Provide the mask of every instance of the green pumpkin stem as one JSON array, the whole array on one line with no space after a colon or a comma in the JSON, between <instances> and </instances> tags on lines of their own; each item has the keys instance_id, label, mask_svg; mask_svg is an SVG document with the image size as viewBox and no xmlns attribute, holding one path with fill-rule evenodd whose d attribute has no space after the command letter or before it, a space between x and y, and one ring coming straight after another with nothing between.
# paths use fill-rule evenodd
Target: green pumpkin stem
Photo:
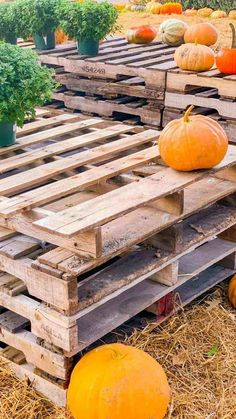
<instances>
[{"instance_id":1,"label":"green pumpkin stem","mask_svg":"<svg viewBox=\"0 0 236 419\"><path fill-rule=\"evenodd\" d=\"M183 117L185 123L189 122L189 116L194 107L194 105L193 105L189 107L186 111L184 115L184 119Z\"/></svg>"},{"instance_id":2,"label":"green pumpkin stem","mask_svg":"<svg viewBox=\"0 0 236 419\"><path fill-rule=\"evenodd\" d=\"M232 31L232 47L231 47L232 49L236 48L236 31L234 25L231 23L229 23L230 27Z\"/></svg>"}]
</instances>

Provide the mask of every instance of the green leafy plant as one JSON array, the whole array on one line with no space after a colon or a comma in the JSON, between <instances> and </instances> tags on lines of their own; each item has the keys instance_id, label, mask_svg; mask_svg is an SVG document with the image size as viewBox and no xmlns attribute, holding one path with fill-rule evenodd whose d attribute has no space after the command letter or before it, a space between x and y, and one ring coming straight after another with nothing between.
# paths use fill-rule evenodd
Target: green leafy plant
<instances>
[{"instance_id":1,"label":"green leafy plant","mask_svg":"<svg viewBox=\"0 0 236 419\"><path fill-rule=\"evenodd\" d=\"M13 3L0 3L0 39L4 40L8 40L10 38L16 38L18 35L19 30L18 25L18 21L16 11L16 5L13 1Z\"/></svg>"},{"instance_id":2,"label":"green leafy plant","mask_svg":"<svg viewBox=\"0 0 236 419\"><path fill-rule=\"evenodd\" d=\"M58 15L57 17L56 9L61 0L19 0L16 2L17 12L17 17L19 24L20 35L24 38L37 34L46 35L50 31L54 32L58 28L59 24Z\"/></svg>"},{"instance_id":3,"label":"green leafy plant","mask_svg":"<svg viewBox=\"0 0 236 419\"><path fill-rule=\"evenodd\" d=\"M21 48L17 46L5 43L0 43L0 122L16 122L18 126L23 126L26 117L34 118L35 114L35 106L41 105L51 99L52 91L57 85L53 80L53 72L49 69L40 65L36 53L30 50Z\"/></svg>"},{"instance_id":4,"label":"green leafy plant","mask_svg":"<svg viewBox=\"0 0 236 419\"><path fill-rule=\"evenodd\" d=\"M80 3L65 1L58 7L58 12L60 19L60 25L65 32L71 37L78 39L93 39L94 41L98 41L104 38L108 33L112 33L117 29L116 23L118 16L118 12L112 4L105 2L97 3L91 0L86 0L84 3Z\"/></svg>"}]
</instances>

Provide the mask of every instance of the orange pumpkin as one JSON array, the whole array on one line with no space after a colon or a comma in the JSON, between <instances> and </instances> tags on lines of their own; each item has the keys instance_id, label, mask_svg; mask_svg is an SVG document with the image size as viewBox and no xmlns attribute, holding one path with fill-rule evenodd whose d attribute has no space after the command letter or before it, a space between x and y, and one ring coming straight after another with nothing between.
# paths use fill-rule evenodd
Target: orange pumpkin
<instances>
[{"instance_id":1,"label":"orange pumpkin","mask_svg":"<svg viewBox=\"0 0 236 419\"><path fill-rule=\"evenodd\" d=\"M185 113L184 117L180 119L176 119L169 122L162 132L159 138L159 149L161 157L167 165L176 170L183 171L190 171L200 169L209 169L220 163L226 154L228 146L228 140L226 134L221 126L214 120L208 117L201 115L189 115L193 107L191 106Z\"/></svg>"},{"instance_id":2,"label":"orange pumpkin","mask_svg":"<svg viewBox=\"0 0 236 419\"><path fill-rule=\"evenodd\" d=\"M215 12L214 10L210 16L212 18L217 18L215 19L219 18L223 18L227 17L227 13L221 10L216 10Z\"/></svg>"},{"instance_id":3,"label":"orange pumpkin","mask_svg":"<svg viewBox=\"0 0 236 419\"><path fill-rule=\"evenodd\" d=\"M126 33L126 36L129 43L144 44L146 44L152 42L155 38L157 36L157 32L155 28L151 26L145 25L147 26L142 26L129 29Z\"/></svg>"},{"instance_id":4,"label":"orange pumpkin","mask_svg":"<svg viewBox=\"0 0 236 419\"><path fill-rule=\"evenodd\" d=\"M235 75L236 73L236 36L234 24L230 23L230 27L232 31L232 47L230 48L223 47L216 57L216 65L217 67L222 73Z\"/></svg>"},{"instance_id":5,"label":"orange pumpkin","mask_svg":"<svg viewBox=\"0 0 236 419\"><path fill-rule=\"evenodd\" d=\"M182 5L180 3L174 2L170 2L163 4L160 9L160 14L182 14Z\"/></svg>"},{"instance_id":6,"label":"orange pumpkin","mask_svg":"<svg viewBox=\"0 0 236 419\"><path fill-rule=\"evenodd\" d=\"M232 19L236 19L236 10L231 10L228 15L229 18Z\"/></svg>"},{"instance_id":7,"label":"orange pumpkin","mask_svg":"<svg viewBox=\"0 0 236 419\"><path fill-rule=\"evenodd\" d=\"M170 390L164 370L151 356L136 348L117 343L99 347L88 353L80 360L72 373L68 391L68 406L72 413L75 419L96 419L100 418L125 419L163 419L165 415L170 398Z\"/></svg>"},{"instance_id":8,"label":"orange pumpkin","mask_svg":"<svg viewBox=\"0 0 236 419\"><path fill-rule=\"evenodd\" d=\"M68 41L69 37L60 29L58 29L55 33L55 38L56 44L62 44Z\"/></svg>"},{"instance_id":9,"label":"orange pumpkin","mask_svg":"<svg viewBox=\"0 0 236 419\"><path fill-rule=\"evenodd\" d=\"M192 71L196 71L200 72L209 70L213 65L215 60L213 50L208 47L204 45L189 43L179 46L176 50L174 56L175 61L178 67L184 70Z\"/></svg>"},{"instance_id":10,"label":"orange pumpkin","mask_svg":"<svg viewBox=\"0 0 236 419\"><path fill-rule=\"evenodd\" d=\"M212 14L213 10L212 8L204 7L206 8L199 9L197 13L198 16L203 17L208 17Z\"/></svg>"},{"instance_id":11,"label":"orange pumpkin","mask_svg":"<svg viewBox=\"0 0 236 419\"><path fill-rule=\"evenodd\" d=\"M122 4L116 3L118 4L114 4L114 6L118 11L122 11L126 8L126 4L124 3L120 3Z\"/></svg>"},{"instance_id":12,"label":"orange pumpkin","mask_svg":"<svg viewBox=\"0 0 236 419\"><path fill-rule=\"evenodd\" d=\"M206 22L207 23L199 23L189 26L186 31L184 35L184 39L185 43L196 43L205 45L209 46L215 44L218 38L218 33L215 27L211 24Z\"/></svg>"},{"instance_id":13,"label":"orange pumpkin","mask_svg":"<svg viewBox=\"0 0 236 419\"><path fill-rule=\"evenodd\" d=\"M234 275L229 284L228 291L228 297L230 302L235 309L236 307L236 275Z\"/></svg>"},{"instance_id":14,"label":"orange pumpkin","mask_svg":"<svg viewBox=\"0 0 236 419\"><path fill-rule=\"evenodd\" d=\"M197 15L197 10L195 9L187 9L184 11L184 15L190 17L192 17Z\"/></svg>"}]
</instances>

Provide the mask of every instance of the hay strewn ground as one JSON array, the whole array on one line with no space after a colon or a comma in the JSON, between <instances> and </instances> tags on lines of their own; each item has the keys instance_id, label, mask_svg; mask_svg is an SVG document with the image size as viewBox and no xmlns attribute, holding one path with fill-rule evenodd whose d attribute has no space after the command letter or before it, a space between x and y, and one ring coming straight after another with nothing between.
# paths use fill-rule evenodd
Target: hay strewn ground
<instances>
[{"instance_id":1,"label":"hay strewn ground","mask_svg":"<svg viewBox=\"0 0 236 419\"><path fill-rule=\"evenodd\" d=\"M130 12L126 13L121 13L119 19L119 23L121 26L121 34L124 34L127 29L131 27L142 25L146 25L150 24L157 28L165 20L170 18L174 18L183 20L190 25L194 23L203 22L208 22L213 24L217 28L219 32L219 37L215 48L219 48L221 46L231 46L231 40L232 36L229 25L230 21L236 25L236 21L225 18L217 19L194 17L186 17L183 15L173 15L169 16L163 15L156 15L148 13Z\"/></svg>"},{"instance_id":2,"label":"hay strewn ground","mask_svg":"<svg viewBox=\"0 0 236 419\"><path fill-rule=\"evenodd\" d=\"M154 324L150 325L141 332L136 330L131 337L127 338L126 343L134 345L146 351L160 362L166 370L172 390L172 401L167 418L190 419L236 419L236 312L230 307L225 296L225 288L218 287L205 301L199 302L189 307L178 315L172 318L164 325L158 327ZM70 415L62 409L58 409L46 400L37 395L31 387L25 382L19 382L4 365L0 365L0 419L69 419Z\"/></svg>"}]
</instances>

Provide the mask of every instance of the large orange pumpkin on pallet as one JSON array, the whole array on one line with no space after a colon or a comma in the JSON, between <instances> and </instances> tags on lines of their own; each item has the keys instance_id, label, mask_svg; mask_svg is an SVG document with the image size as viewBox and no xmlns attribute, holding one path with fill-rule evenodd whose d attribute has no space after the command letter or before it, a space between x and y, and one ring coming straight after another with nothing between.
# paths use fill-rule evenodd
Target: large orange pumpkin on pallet
<instances>
[{"instance_id":1,"label":"large orange pumpkin on pallet","mask_svg":"<svg viewBox=\"0 0 236 419\"><path fill-rule=\"evenodd\" d=\"M117 343L99 347L84 356L76 366L72 374L68 392L68 405L75 419L96 419L100 418L125 419L163 419L165 415L170 398L170 390L164 370L151 356L140 350L130 346Z\"/></svg>"},{"instance_id":2,"label":"large orange pumpkin on pallet","mask_svg":"<svg viewBox=\"0 0 236 419\"><path fill-rule=\"evenodd\" d=\"M189 116L193 107L190 107L185 113L183 118L174 120L168 123L162 132L159 138L159 148L160 154L164 162L173 169L181 171L190 171L200 169L208 169L213 167L220 163L226 154L228 146L228 140L225 132L221 126L214 120L208 117L201 115L195 115Z\"/></svg>"},{"instance_id":3,"label":"large orange pumpkin on pallet","mask_svg":"<svg viewBox=\"0 0 236 419\"><path fill-rule=\"evenodd\" d=\"M205 22L203 23L199 23L189 26L187 30L185 31L184 38L185 43L196 43L205 45L209 46L215 44L217 40L218 36L218 33L216 29L212 24Z\"/></svg>"},{"instance_id":4,"label":"large orange pumpkin on pallet","mask_svg":"<svg viewBox=\"0 0 236 419\"><path fill-rule=\"evenodd\" d=\"M149 43L153 41L157 35L157 32L155 28L151 26L145 25L147 26L142 26L129 29L126 33L126 35L128 42L132 43L141 44L145 44Z\"/></svg>"},{"instance_id":5,"label":"large orange pumpkin on pallet","mask_svg":"<svg viewBox=\"0 0 236 419\"><path fill-rule=\"evenodd\" d=\"M180 3L174 2L170 2L163 4L160 9L160 14L182 14L182 5Z\"/></svg>"},{"instance_id":6,"label":"large orange pumpkin on pallet","mask_svg":"<svg viewBox=\"0 0 236 419\"><path fill-rule=\"evenodd\" d=\"M228 24L230 25L232 32L232 47L230 48L223 47L216 57L216 65L217 67L222 73L235 75L236 73L236 34L234 25L232 23Z\"/></svg>"},{"instance_id":7,"label":"large orange pumpkin on pallet","mask_svg":"<svg viewBox=\"0 0 236 419\"><path fill-rule=\"evenodd\" d=\"M236 275L234 275L229 284L228 293L228 297L230 302L235 309L236 307Z\"/></svg>"},{"instance_id":8,"label":"large orange pumpkin on pallet","mask_svg":"<svg viewBox=\"0 0 236 419\"><path fill-rule=\"evenodd\" d=\"M174 56L175 61L178 67L184 70L192 71L196 71L200 72L209 70L213 66L215 59L212 49L204 45L189 43L179 46L176 50Z\"/></svg>"}]
</instances>

